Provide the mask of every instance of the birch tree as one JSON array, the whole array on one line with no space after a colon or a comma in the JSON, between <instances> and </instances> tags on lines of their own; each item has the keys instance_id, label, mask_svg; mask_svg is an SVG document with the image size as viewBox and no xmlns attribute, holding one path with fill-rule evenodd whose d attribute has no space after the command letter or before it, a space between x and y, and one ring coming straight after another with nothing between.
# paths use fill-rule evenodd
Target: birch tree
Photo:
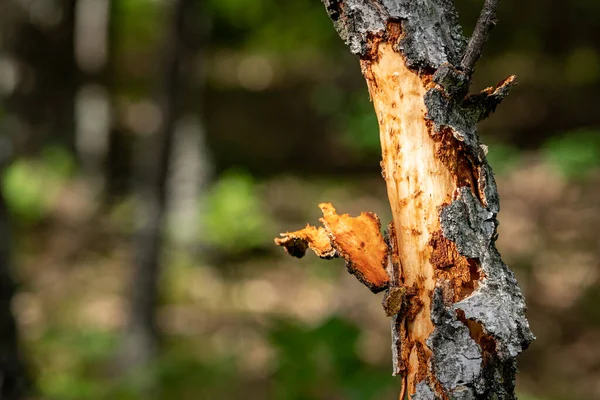
<instances>
[{"instance_id":1,"label":"birch tree","mask_svg":"<svg viewBox=\"0 0 600 400\"><path fill-rule=\"evenodd\" d=\"M525 301L513 273L503 262L495 246L499 197L492 171L486 159L487 149L478 138L476 124L491 114L516 83L516 76L511 76L479 93L469 94L471 77L489 32L496 22L495 10L499 0L486 0L472 36L466 41L452 0L323 0L327 12L341 38L358 58L379 123L382 154L381 165L393 218L383 235L377 215L366 212L357 217L339 215L330 203L322 204L321 227L308 226L302 230L285 233L275 241L293 256L302 257L309 248L322 258L343 257L349 271L374 292L384 291L383 310L391 318L393 374L402 376L401 400L407 393L411 399L514 399L516 358L534 338L525 315Z\"/></svg>"}]
</instances>

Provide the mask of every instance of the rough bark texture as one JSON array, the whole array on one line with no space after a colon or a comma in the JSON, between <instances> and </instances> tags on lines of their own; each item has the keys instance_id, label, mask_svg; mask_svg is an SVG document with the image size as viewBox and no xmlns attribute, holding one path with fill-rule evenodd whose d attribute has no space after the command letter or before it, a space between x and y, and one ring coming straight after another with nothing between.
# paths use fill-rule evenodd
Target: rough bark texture
<instances>
[{"instance_id":1,"label":"rough bark texture","mask_svg":"<svg viewBox=\"0 0 600 400\"><path fill-rule=\"evenodd\" d=\"M477 36L469 43L466 67L461 66L468 43L462 35L453 3L449 0L322 0L337 30L353 53L358 55L379 122L382 151L382 173L386 182L393 218L388 229L389 262L388 266L389 282L384 302L385 313L391 314L393 373L404 376L403 393L406 388L411 399L514 399L516 357L534 339L525 316L525 302L514 275L502 261L495 245L499 199L492 171L486 160L486 149L479 141L475 125L491 113L517 81L514 75L476 95L468 95L470 75L486 38ZM485 36L495 21L493 10L487 4L481 19Z\"/></svg>"}]
</instances>

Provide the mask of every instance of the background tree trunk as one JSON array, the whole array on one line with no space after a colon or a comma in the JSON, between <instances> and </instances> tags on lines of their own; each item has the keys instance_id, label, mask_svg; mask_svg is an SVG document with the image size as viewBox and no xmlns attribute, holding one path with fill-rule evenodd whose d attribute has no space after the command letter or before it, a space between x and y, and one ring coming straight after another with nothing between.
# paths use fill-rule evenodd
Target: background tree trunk
<instances>
[{"instance_id":1,"label":"background tree trunk","mask_svg":"<svg viewBox=\"0 0 600 400\"><path fill-rule=\"evenodd\" d=\"M29 389L30 383L20 349L18 332L11 305L15 291L15 287L12 276L10 256L11 252L11 239L9 217L0 180L0 399L17 400L24 398ZM0 158L0 175L4 170L7 160L3 158L8 154L2 154ZM5 151L8 146L5 141L3 146Z\"/></svg>"},{"instance_id":2,"label":"background tree trunk","mask_svg":"<svg viewBox=\"0 0 600 400\"><path fill-rule=\"evenodd\" d=\"M525 316L525 302L514 276L501 259L495 245L499 199L492 171L486 160L486 148L480 144L475 125L491 113L516 82L514 75L478 94L468 95L471 74L487 35L495 21L495 0L487 1L470 43L463 38L452 0L323 0L330 18L352 52L358 55L379 122L383 160L381 164L393 217L388 229L390 253L389 282L383 308L392 316L393 373L405 377L404 387L411 399L514 399L516 357L534 339ZM340 254L346 259L348 268L374 291L380 290L365 273L377 276L372 262L362 269L358 258L350 253L354 243L371 250L377 247L362 239L364 229L357 229L360 217L340 228L323 205L325 231L298 231L278 240L291 254L302 255L305 248L293 246L304 240L313 249L319 245L322 255ZM334 248L326 247L325 230Z\"/></svg>"},{"instance_id":3,"label":"background tree trunk","mask_svg":"<svg viewBox=\"0 0 600 400\"><path fill-rule=\"evenodd\" d=\"M16 62L23 74L19 79L19 83L13 92L9 94L5 104L7 111L17 116L22 124L21 129L15 133L15 142L19 149L32 154L49 142L61 144L75 153L75 124L74 115L75 95L79 85L80 75L76 64L74 51L75 17L77 0L59 0L56 5L56 10L62 16L57 23L51 23L45 20L37 20L28 15L29 10L21 5L7 2L6 9L14 8L13 20L8 22L11 26L6 31L6 53Z\"/></svg>"},{"instance_id":4,"label":"background tree trunk","mask_svg":"<svg viewBox=\"0 0 600 400\"><path fill-rule=\"evenodd\" d=\"M175 132L175 126L180 109L181 67L188 54L185 47L186 19L195 0L179 0L174 3L162 58L164 65L162 71L163 80L157 98L161 114L161 123L159 129L149 140L147 151L140 152L138 161L139 185L137 189L138 225L134 270L132 281L129 317L128 325L124 337L120 363L125 370L132 370L146 365L155 357L158 347L158 334L156 324L155 312L158 299L158 283L160 275L160 261L167 208L167 185Z\"/></svg>"},{"instance_id":5,"label":"background tree trunk","mask_svg":"<svg viewBox=\"0 0 600 400\"><path fill-rule=\"evenodd\" d=\"M117 98L119 86L117 78L117 45L122 35L118 26L119 13L118 0L110 0L109 7L108 37L107 44L107 62L103 74L103 81L110 94L111 124L108 136L106 163L104 169L104 173L106 181L104 204L109 205L114 204L126 194L130 192L132 169L133 140L131 132L127 132L123 123L119 120Z\"/></svg>"},{"instance_id":6,"label":"background tree trunk","mask_svg":"<svg viewBox=\"0 0 600 400\"><path fill-rule=\"evenodd\" d=\"M115 104L107 88L110 84L110 77L113 67L114 57L109 59L114 38L111 29L111 10L114 6L112 0L79 0L77 4L75 26L75 55L81 74L80 87L77 94L76 105L76 130L75 134L77 149L84 178L93 189L95 197L100 197L100 193L105 193L106 186L106 177L105 164L119 164L120 159L116 157L108 162L107 158L110 132L113 125Z\"/></svg>"}]
</instances>

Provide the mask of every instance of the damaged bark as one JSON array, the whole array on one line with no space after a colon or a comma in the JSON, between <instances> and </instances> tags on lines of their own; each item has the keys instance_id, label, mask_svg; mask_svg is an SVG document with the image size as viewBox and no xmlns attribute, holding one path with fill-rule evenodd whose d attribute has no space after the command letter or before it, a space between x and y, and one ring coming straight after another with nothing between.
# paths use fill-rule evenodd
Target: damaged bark
<instances>
[{"instance_id":1,"label":"damaged bark","mask_svg":"<svg viewBox=\"0 0 600 400\"><path fill-rule=\"evenodd\" d=\"M343 257L349 272L353 274L375 294L389 287L389 278L385 268L388 262L388 247L380 230L381 226L379 219L374 213L362 213L357 217L351 217L347 214L339 215L330 203L319 204L324 216L320 221L325 227L316 228L309 225L300 231L283 233L281 238L275 239L276 244L284 247L288 254L297 257L303 257L307 247L314 251L319 257L326 259L337 257Z\"/></svg>"},{"instance_id":2,"label":"damaged bark","mask_svg":"<svg viewBox=\"0 0 600 400\"><path fill-rule=\"evenodd\" d=\"M534 338L525 315L525 301L512 271L503 263L495 246L499 198L492 171L486 160L486 148L479 141L475 125L494 111L517 80L512 76L478 94L468 95L470 78L487 36L496 21L495 12L498 0L487 0L469 44L463 36L452 0L323 0L327 11L342 39L359 58L379 123L382 152L382 173L386 182L393 219L389 226L387 241L380 240L379 221L368 230L356 224L345 230L342 239L335 232L324 208L323 228L309 228L284 235L275 241L293 255L301 257L308 246L322 257L344 256L348 269L374 292L387 288L383 303L385 314L391 315L393 374L403 376L401 399L406 389L411 399L514 399L516 357ZM379 276L382 271L388 272L385 280Z\"/></svg>"}]
</instances>

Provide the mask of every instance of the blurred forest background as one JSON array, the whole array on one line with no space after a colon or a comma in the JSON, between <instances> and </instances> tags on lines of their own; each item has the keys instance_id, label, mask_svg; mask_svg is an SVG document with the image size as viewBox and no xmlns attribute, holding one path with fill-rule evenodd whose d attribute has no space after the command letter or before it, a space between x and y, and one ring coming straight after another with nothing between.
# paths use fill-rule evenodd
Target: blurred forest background
<instances>
[{"instance_id":1,"label":"blurred forest background","mask_svg":"<svg viewBox=\"0 0 600 400\"><path fill-rule=\"evenodd\" d=\"M345 271L342 260L326 263L313 257L294 260L272 244L276 234L318 220L318 202L330 201L342 212L376 211L385 225L390 219L384 182L380 176L378 127L357 62L337 36L320 0L0 0L0 364L4 399L30 386L33 399L393 399L399 391L400 380L391 376L389 324L376 297ZM502 201L498 246L525 291L532 329L539 339L520 357L519 394L525 400L600 399L600 75L600 4L597 0L547 1L502 0L499 20L476 71L473 90L479 90L515 73L521 84L479 129L496 173ZM482 1L456 0L467 36L472 30Z\"/></svg>"}]
</instances>

